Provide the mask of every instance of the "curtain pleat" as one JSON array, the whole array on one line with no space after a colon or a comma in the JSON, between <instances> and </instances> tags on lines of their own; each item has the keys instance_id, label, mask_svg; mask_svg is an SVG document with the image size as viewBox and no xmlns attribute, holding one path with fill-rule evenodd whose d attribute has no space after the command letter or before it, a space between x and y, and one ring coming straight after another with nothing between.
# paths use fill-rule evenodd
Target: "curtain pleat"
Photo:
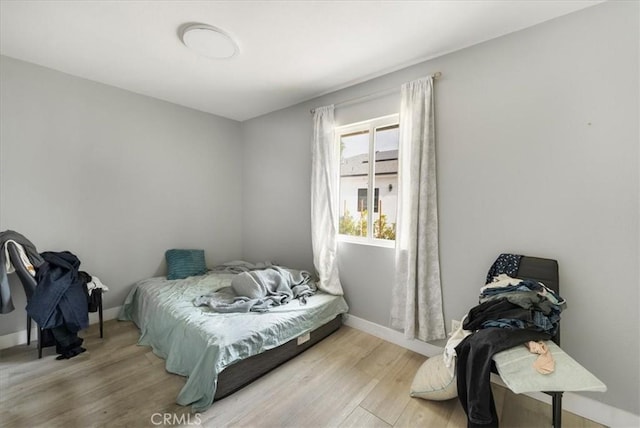
<instances>
[{"instance_id":1,"label":"curtain pleat","mask_svg":"<svg viewBox=\"0 0 640 428\"><path fill-rule=\"evenodd\" d=\"M399 159L398 209L396 241L396 279L393 287L391 317L391 326L403 330L407 339L417 338L424 341L445 338L439 259L437 200L434 117L433 78L430 76L403 84L401 92Z\"/></svg>"},{"instance_id":2,"label":"curtain pleat","mask_svg":"<svg viewBox=\"0 0 640 428\"><path fill-rule=\"evenodd\" d=\"M343 290L340 282L337 261L337 229L336 225L337 217L336 208L339 164L337 148L334 139L334 105L314 109L313 119L312 167L311 186L311 208L312 242L314 266L319 277L318 288L328 293L336 295L343 295Z\"/></svg>"}]
</instances>

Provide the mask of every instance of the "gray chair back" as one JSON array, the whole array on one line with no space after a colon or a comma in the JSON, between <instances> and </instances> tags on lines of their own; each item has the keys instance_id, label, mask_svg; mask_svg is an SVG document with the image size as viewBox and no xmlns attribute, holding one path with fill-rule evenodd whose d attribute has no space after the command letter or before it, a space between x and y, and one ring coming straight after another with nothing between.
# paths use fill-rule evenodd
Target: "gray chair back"
<instances>
[{"instance_id":1,"label":"gray chair back","mask_svg":"<svg viewBox=\"0 0 640 428\"><path fill-rule=\"evenodd\" d=\"M29 301L34 292L37 285L36 279L29 273L20 256L17 248L13 242L6 243L10 260L23 286L27 300Z\"/></svg>"},{"instance_id":2,"label":"gray chair back","mask_svg":"<svg viewBox=\"0 0 640 428\"><path fill-rule=\"evenodd\" d=\"M528 279L532 279L536 281L541 282L546 286L560 295L559 284L559 275L558 264L557 260L527 256L523 256L520 261L517 276L519 278ZM552 339L556 344L560 345L560 327L557 333Z\"/></svg>"}]
</instances>

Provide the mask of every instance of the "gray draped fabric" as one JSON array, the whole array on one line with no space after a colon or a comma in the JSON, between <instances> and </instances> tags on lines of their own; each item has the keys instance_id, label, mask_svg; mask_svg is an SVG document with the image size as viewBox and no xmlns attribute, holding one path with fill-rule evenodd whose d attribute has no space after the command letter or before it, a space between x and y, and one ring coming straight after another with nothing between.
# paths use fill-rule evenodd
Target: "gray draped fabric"
<instances>
[{"instance_id":1,"label":"gray draped fabric","mask_svg":"<svg viewBox=\"0 0 640 428\"><path fill-rule=\"evenodd\" d=\"M437 195L435 153L433 79L432 76L403 84L400 117L398 208L398 222L396 238L396 279L393 289L391 316L391 326L403 330L406 338L411 339L416 338L424 341L444 338L445 334L440 276L438 234Z\"/></svg>"}]
</instances>

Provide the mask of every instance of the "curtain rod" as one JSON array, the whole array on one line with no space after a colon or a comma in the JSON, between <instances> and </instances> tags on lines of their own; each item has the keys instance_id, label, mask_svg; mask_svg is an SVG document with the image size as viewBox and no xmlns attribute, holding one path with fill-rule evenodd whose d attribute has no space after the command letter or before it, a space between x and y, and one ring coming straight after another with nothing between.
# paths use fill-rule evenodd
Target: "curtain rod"
<instances>
[{"instance_id":1,"label":"curtain rod","mask_svg":"<svg viewBox=\"0 0 640 428\"><path fill-rule=\"evenodd\" d=\"M397 87L384 89L370 94L345 100L334 104L335 107L344 106L363 101L369 98L374 98L379 97L393 93L399 90ZM430 75L436 80L442 76L442 72L436 72ZM314 108L310 110L310 113L314 113L316 109Z\"/></svg>"}]
</instances>

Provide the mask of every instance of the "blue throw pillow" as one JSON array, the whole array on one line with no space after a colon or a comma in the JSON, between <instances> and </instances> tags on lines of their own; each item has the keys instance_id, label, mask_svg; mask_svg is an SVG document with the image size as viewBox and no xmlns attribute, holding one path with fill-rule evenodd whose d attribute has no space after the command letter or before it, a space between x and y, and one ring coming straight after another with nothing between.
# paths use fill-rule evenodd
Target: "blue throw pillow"
<instances>
[{"instance_id":1,"label":"blue throw pillow","mask_svg":"<svg viewBox=\"0 0 640 428\"><path fill-rule=\"evenodd\" d=\"M167 280L183 279L192 276L205 274L207 270L204 254L204 250L171 249L166 251L165 256L167 264Z\"/></svg>"}]
</instances>

